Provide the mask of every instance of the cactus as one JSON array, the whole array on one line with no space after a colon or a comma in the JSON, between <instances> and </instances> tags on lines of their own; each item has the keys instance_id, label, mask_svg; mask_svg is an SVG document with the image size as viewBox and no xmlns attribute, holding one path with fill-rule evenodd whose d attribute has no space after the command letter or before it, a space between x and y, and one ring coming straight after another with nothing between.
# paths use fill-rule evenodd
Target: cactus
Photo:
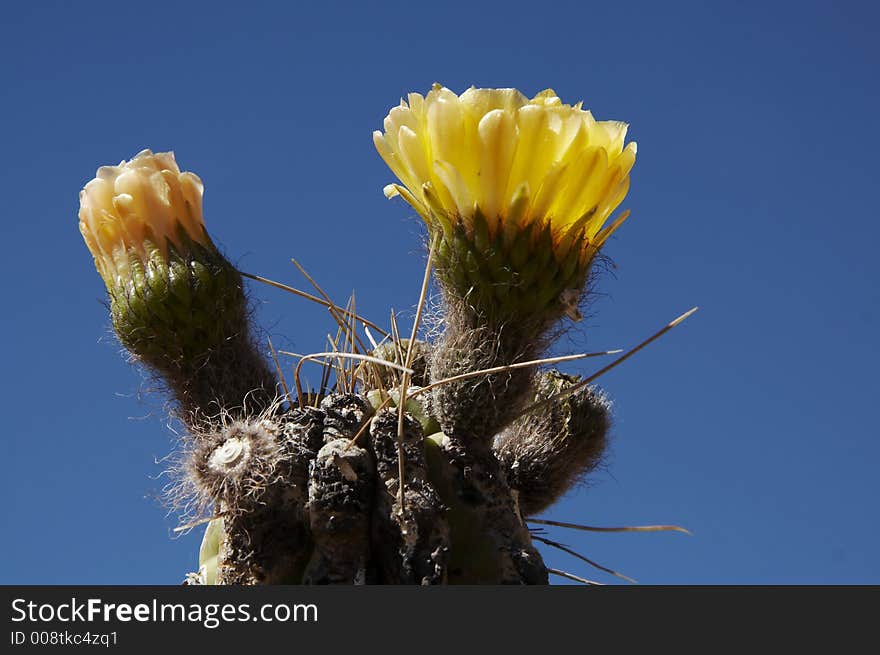
<instances>
[{"instance_id":1,"label":"cactus","mask_svg":"<svg viewBox=\"0 0 880 655\"><path fill-rule=\"evenodd\" d=\"M339 355L335 389L290 395L284 376L276 378L255 341L242 276L211 242L202 217L200 178L179 170L173 154L144 151L115 167L102 167L81 193L80 228L108 290L113 328L133 358L165 382L178 418L186 427L181 486L209 521L199 556L200 571L186 576L191 584L546 584L549 574L525 520L549 506L602 460L610 424L610 401L579 378L539 370L535 363L590 294L591 270L599 249L627 215L605 224L627 193L636 144L624 145L625 124L597 121L579 105L564 105L551 90L529 99L512 89L471 89L459 96L437 84L425 97L414 93L390 112L373 142L401 183L386 186L386 196L405 198L426 222L430 244L429 261L442 298L441 335L431 342L390 337L367 351L357 335L360 317L327 301L353 349Z\"/></svg>"}]
</instances>

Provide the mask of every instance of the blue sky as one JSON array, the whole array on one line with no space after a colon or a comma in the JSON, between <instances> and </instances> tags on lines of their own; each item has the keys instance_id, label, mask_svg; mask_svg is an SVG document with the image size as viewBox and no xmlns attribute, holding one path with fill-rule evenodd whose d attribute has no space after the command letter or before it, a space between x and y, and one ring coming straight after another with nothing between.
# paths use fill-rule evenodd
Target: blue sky
<instances>
[{"instance_id":1,"label":"blue sky","mask_svg":"<svg viewBox=\"0 0 880 655\"><path fill-rule=\"evenodd\" d=\"M174 448L162 401L111 338L101 282L77 230L78 191L99 165L116 163L146 147L175 151L182 168L197 172L206 183L205 220L216 240L242 269L304 287L289 259L296 256L337 300L356 289L359 311L384 323L391 308L411 313L422 272L421 227L406 204L381 196L392 176L373 149L370 135L400 96L440 81L459 93L469 86L515 86L530 95L552 86L567 103L583 99L598 118L626 120L640 149L626 206L634 213L605 249L617 268L600 280L592 317L556 348L568 352L631 346L694 304L702 309L687 322L600 381L617 403L610 467L547 513L549 518L599 525L681 523L694 534L584 534L553 529L550 536L647 584L880 583L878 380L878 228L876 199L879 50L872 28L880 17L872 3L451 2L436 3L12 3L5 10L0 32L0 136L3 147L2 274L6 307L1 320L4 415L0 583L177 583L195 564L200 534L173 537L175 518L156 498L165 482L159 461ZM322 350L332 322L322 309L267 287L251 286L259 320L277 346L307 353ZM613 582L563 553L545 551L550 566ZM592 364L580 363L565 370L587 374Z\"/></svg>"}]
</instances>

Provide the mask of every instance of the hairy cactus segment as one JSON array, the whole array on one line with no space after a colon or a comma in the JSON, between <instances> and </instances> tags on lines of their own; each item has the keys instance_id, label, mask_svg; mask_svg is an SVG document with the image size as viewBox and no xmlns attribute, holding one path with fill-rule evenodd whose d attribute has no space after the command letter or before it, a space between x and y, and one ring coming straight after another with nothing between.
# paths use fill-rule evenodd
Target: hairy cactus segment
<instances>
[{"instance_id":1,"label":"hairy cactus segment","mask_svg":"<svg viewBox=\"0 0 880 655\"><path fill-rule=\"evenodd\" d=\"M312 558L305 572L303 581L307 584L345 584L364 583L370 554L370 530L371 504L374 482L374 465L368 451L356 446L348 447L349 439L332 440L321 448L311 465L310 474L308 512L311 530L316 547Z\"/></svg>"},{"instance_id":2,"label":"hairy cactus segment","mask_svg":"<svg viewBox=\"0 0 880 655\"><path fill-rule=\"evenodd\" d=\"M412 584L431 585L446 583L446 565L450 542L445 507L428 475L421 424L413 417L405 414L403 436L404 480L403 506L400 505L400 478L398 452L398 416L396 410L383 409L373 418L370 427L370 442L377 462L376 519L374 523L374 539L386 543L375 559L383 582L390 584Z\"/></svg>"},{"instance_id":3,"label":"hairy cactus segment","mask_svg":"<svg viewBox=\"0 0 880 655\"><path fill-rule=\"evenodd\" d=\"M426 439L429 470L444 503L449 507L450 545L448 580L450 584L547 584L548 573L540 555L532 543L529 532L523 523L498 461L490 449L474 442L466 444L440 433Z\"/></svg>"},{"instance_id":4,"label":"hairy cactus segment","mask_svg":"<svg viewBox=\"0 0 880 655\"><path fill-rule=\"evenodd\" d=\"M224 521L216 563L218 584L258 584L300 581L313 548L304 507L308 499L309 461L315 457L304 431L274 418L258 417L250 420L236 420L212 433L197 435L194 449L190 456L190 479L206 504L212 504L218 517Z\"/></svg>"},{"instance_id":5,"label":"hairy cactus segment","mask_svg":"<svg viewBox=\"0 0 880 655\"><path fill-rule=\"evenodd\" d=\"M280 467L285 454L281 437L282 425L267 421L247 421L237 420L220 430L199 436L190 464L192 477L198 489L209 499L221 501L231 506L248 509L263 502L263 496L276 481L281 473Z\"/></svg>"},{"instance_id":6,"label":"hairy cactus segment","mask_svg":"<svg viewBox=\"0 0 880 655\"><path fill-rule=\"evenodd\" d=\"M430 392L430 411L436 418L443 432L460 439L490 444L494 435L505 427L514 417L525 401L534 373L530 368L519 368L489 374L470 377L438 386ZM541 342L532 335L522 332L519 325L492 327L473 314L472 309L461 305L458 300L448 297L444 333L433 349L430 370L432 383L481 370L490 369L536 358L542 347Z\"/></svg>"},{"instance_id":7,"label":"hairy cactus segment","mask_svg":"<svg viewBox=\"0 0 880 655\"><path fill-rule=\"evenodd\" d=\"M323 426L323 438L325 443L342 438L351 438L362 428L373 413L373 406L362 396L351 393L345 394L334 394L323 399L320 406L324 413Z\"/></svg>"},{"instance_id":8,"label":"hairy cactus segment","mask_svg":"<svg viewBox=\"0 0 880 655\"><path fill-rule=\"evenodd\" d=\"M326 414L321 410L314 407L307 407L301 408L295 407L284 416L284 429L288 437L296 436L307 448L315 453L321 448L325 441L324 430Z\"/></svg>"},{"instance_id":9,"label":"hairy cactus segment","mask_svg":"<svg viewBox=\"0 0 880 655\"><path fill-rule=\"evenodd\" d=\"M523 516L536 515L554 503L581 479L599 465L606 448L611 419L611 403L602 392L592 387L585 387L553 404L547 410L524 416L496 438L494 448L504 467L510 486L518 492L518 500ZM565 390L578 383L581 378L550 371L540 376L535 386L533 400L539 402Z\"/></svg>"}]
</instances>

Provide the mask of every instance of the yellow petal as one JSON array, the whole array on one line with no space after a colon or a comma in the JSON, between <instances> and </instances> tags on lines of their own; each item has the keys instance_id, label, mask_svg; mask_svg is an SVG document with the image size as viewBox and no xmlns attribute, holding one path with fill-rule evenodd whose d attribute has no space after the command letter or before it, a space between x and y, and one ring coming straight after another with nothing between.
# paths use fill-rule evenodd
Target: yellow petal
<instances>
[{"instance_id":1,"label":"yellow petal","mask_svg":"<svg viewBox=\"0 0 880 655\"><path fill-rule=\"evenodd\" d=\"M480 156L480 166L479 170L481 193L479 203L487 218L492 219L501 216L506 198L506 192L510 170L516 144L516 127L513 113L498 109L490 110L480 121L478 130L480 138L479 152Z\"/></svg>"},{"instance_id":2,"label":"yellow petal","mask_svg":"<svg viewBox=\"0 0 880 655\"><path fill-rule=\"evenodd\" d=\"M179 175L178 179L181 193L191 214L192 220L190 235L195 239L200 238L199 234L200 230L195 229L195 223L203 224L203 201L204 185L198 175L190 172L184 172Z\"/></svg>"},{"instance_id":3,"label":"yellow petal","mask_svg":"<svg viewBox=\"0 0 880 655\"><path fill-rule=\"evenodd\" d=\"M164 153L157 153L153 156L155 161L159 166L160 170L168 170L175 174L181 174L173 152L169 151Z\"/></svg>"},{"instance_id":4,"label":"yellow petal","mask_svg":"<svg viewBox=\"0 0 880 655\"><path fill-rule=\"evenodd\" d=\"M432 155L435 161L440 160L448 163L455 167L465 184L476 186L476 174L478 166L474 150L470 143L472 130L467 129L465 117L457 96L446 88L431 90L427 99L427 132L432 148Z\"/></svg>"},{"instance_id":5,"label":"yellow petal","mask_svg":"<svg viewBox=\"0 0 880 655\"><path fill-rule=\"evenodd\" d=\"M424 114L424 97L417 93L409 93L407 97L407 102L414 116L418 117Z\"/></svg>"},{"instance_id":6,"label":"yellow petal","mask_svg":"<svg viewBox=\"0 0 880 655\"><path fill-rule=\"evenodd\" d=\"M398 145L400 157L403 164L408 170L414 184L421 180L429 180L431 175L429 163L431 153L426 150L419 135L409 127L403 125L398 134Z\"/></svg>"},{"instance_id":7,"label":"yellow petal","mask_svg":"<svg viewBox=\"0 0 880 655\"><path fill-rule=\"evenodd\" d=\"M474 206L474 201L460 173L456 167L449 162L438 160L434 162L434 169L436 174L449 192L453 199L457 208L459 214L463 218L468 217L472 218L472 214Z\"/></svg>"},{"instance_id":8,"label":"yellow petal","mask_svg":"<svg viewBox=\"0 0 880 655\"><path fill-rule=\"evenodd\" d=\"M628 210L622 212L614 222L606 227L598 233L591 245L595 247L595 249L599 249L607 240L625 221L630 216L630 211Z\"/></svg>"},{"instance_id":9,"label":"yellow petal","mask_svg":"<svg viewBox=\"0 0 880 655\"><path fill-rule=\"evenodd\" d=\"M517 167L520 161L525 160L525 172L524 179L533 191L538 192L543 184L545 177L557 168L560 161L559 152L559 133L562 128L562 123L558 113L532 106L523 108L519 113L519 126L523 147L516 150ZM535 131L534 135L523 137L525 131ZM523 179L519 174L512 174L512 178L518 180ZM540 114L540 120L535 119L534 112Z\"/></svg>"},{"instance_id":10,"label":"yellow petal","mask_svg":"<svg viewBox=\"0 0 880 655\"><path fill-rule=\"evenodd\" d=\"M621 154L618 158L616 164L621 168L624 173L628 175L635 162L637 150L637 146L636 142L630 142L623 150Z\"/></svg>"},{"instance_id":11,"label":"yellow petal","mask_svg":"<svg viewBox=\"0 0 880 655\"><path fill-rule=\"evenodd\" d=\"M621 153L629 124L617 121L598 121L596 125L595 135L596 139L590 145L601 145L608 151L609 155L615 156Z\"/></svg>"},{"instance_id":12,"label":"yellow petal","mask_svg":"<svg viewBox=\"0 0 880 655\"><path fill-rule=\"evenodd\" d=\"M535 105L548 106L552 106L561 104L561 101L554 90L549 88L540 92L533 97L530 102Z\"/></svg>"},{"instance_id":13,"label":"yellow petal","mask_svg":"<svg viewBox=\"0 0 880 655\"><path fill-rule=\"evenodd\" d=\"M409 107L402 105L391 109L384 121L385 135L392 149L397 150L398 146L397 136L401 127L407 127L413 130L419 129L418 122Z\"/></svg>"},{"instance_id":14,"label":"yellow petal","mask_svg":"<svg viewBox=\"0 0 880 655\"><path fill-rule=\"evenodd\" d=\"M424 96L412 93L390 110L384 122L385 133L374 133L375 147L403 185L385 190L388 195L404 195L421 213L443 218L444 232L457 221L470 230L476 210L485 215L493 231L500 228L508 241L533 220L550 225L559 248L563 238L571 246L600 234L608 237L603 225L625 196L629 187L629 173L636 159L636 144L625 144L627 124L616 121L597 121L580 104L564 105L554 91L547 89L528 99L515 89L468 89L459 96L438 83Z\"/></svg>"},{"instance_id":15,"label":"yellow petal","mask_svg":"<svg viewBox=\"0 0 880 655\"><path fill-rule=\"evenodd\" d=\"M373 134L374 145L382 158L399 179L409 188L418 188L418 183L414 178L410 170L397 154L391 147L383 134L379 131L375 131Z\"/></svg>"},{"instance_id":16,"label":"yellow petal","mask_svg":"<svg viewBox=\"0 0 880 655\"><path fill-rule=\"evenodd\" d=\"M441 226L447 237L452 236L452 221L455 215L454 211L450 212L448 208L443 205L436 193L434 185L427 181L422 188L422 194L429 209L431 215Z\"/></svg>"},{"instance_id":17,"label":"yellow petal","mask_svg":"<svg viewBox=\"0 0 880 655\"><path fill-rule=\"evenodd\" d=\"M386 198L390 199L399 195L401 197L414 208L424 220L430 221L430 214L427 207L422 203L406 188L399 185L393 184L385 186L384 190Z\"/></svg>"},{"instance_id":18,"label":"yellow petal","mask_svg":"<svg viewBox=\"0 0 880 655\"><path fill-rule=\"evenodd\" d=\"M506 112L514 112L529 102L525 96L517 90L512 88L491 89L471 87L460 96L460 102L463 108L475 118L476 122L480 121L485 115L494 110L502 110Z\"/></svg>"},{"instance_id":19,"label":"yellow petal","mask_svg":"<svg viewBox=\"0 0 880 655\"><path fill-rule=\"evenodd\" d=\"M594 147L581 151L566 173L566 178L550 211L555 217L564 222L574 221L584 213L596 207L602 199L601 194L609 178L607 159L604 149Z\"/></svg>"},{"instance_id":20,"label":"yellow petal","mask_svg":"<svg viewBox=\"0 0 880 655\"><path fill-rule=\"evenodd\" d=\"M550 138L546 129L547 114L539 107L532 105L527 105L519 110L516 116L518 141L509 175L509 181L506 191L507 195L511 195L524 183L528 184L532 189L537 189L546 167L550 163L541 159L541 153L545 153L545 147Z\"/></svg>"},{"instance_id":21,"label":"yellow petal","mask_svg":"<svg viewBox=\"0 0 880 655\"><path fill-rule=\"evenodd\" d=\"M545 220L549 218L548 211L552 204L556 198L556 194L565 175L568 167L568 163L558 162L550 167L544 178L532 204L531 214L532 220Z\"/></svg>"},{"instance_id":22,"label":"yellow petal","mask_svg":"<svg viewBox=\"0 0 880 655\"><path fill-rule=\"evenodd\" d=\"M591 224L587 226L587 234L591 239L608 218L624 199L629 189L630 181L628 175L617 183L600 205L594 218L595 224Z\"/></svg>"}]
</instances>

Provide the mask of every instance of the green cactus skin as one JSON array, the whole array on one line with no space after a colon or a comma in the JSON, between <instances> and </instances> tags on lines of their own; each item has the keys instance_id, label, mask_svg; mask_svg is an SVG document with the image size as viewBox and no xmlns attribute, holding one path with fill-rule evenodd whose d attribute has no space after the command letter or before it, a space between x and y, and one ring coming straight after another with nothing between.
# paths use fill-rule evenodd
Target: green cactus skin
<instances>
[{"instance_id":1,"label":"green cactus skin","mask_svg":"<svg viewBox=\"0 0 880 655\"><path fill-rule=\"evenodd\" d=\"M192 240L179 225L177 245L167 243L167 257L147 241L148 259L145 264L133 250L128 257L130 275L109 288L112 323L121 343L140 361L163 378L177 399L183 419L188 422L218 414L221 409L231 412L247 403L258 413L275 399L275 380L263 357L253 345L246 298L241 275L207 240L208 246Z\"/></svg>"}]
</instances>

